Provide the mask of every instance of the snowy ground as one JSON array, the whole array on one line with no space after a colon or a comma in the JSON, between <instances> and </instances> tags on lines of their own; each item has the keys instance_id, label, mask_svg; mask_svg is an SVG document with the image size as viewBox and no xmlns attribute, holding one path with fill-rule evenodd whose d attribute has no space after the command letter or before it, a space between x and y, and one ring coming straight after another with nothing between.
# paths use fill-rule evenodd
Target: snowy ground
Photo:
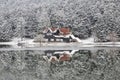
<instances>
[{"instance_id":1,"label":"snowy ground","mask_svg":"<svg viewBox=\"0 0 120 80\"><path fill-rule=\"evenodd\" d=\"M35 44L33 41L33 39L24 39L22 42L20 38L13 38L15 39L11 39L13 40L9 42L0 42L0 45L10 45L14 48L21 48L21 46L18 46L18 43L24 43L26 45L31 44Z\"/></svg>"},{"instance_id":2,"label":"snowy ground","mask_svg":"<svg viewBox=\"0 0 120 80\"><path fill-rule=\"evenodd\" d=\"M37 42L37 43L33 41L35 40L31 39L24 39L24 41L20 41L20 38L15 38L10 42L0 42L0 45L10 45L14 48L29 48L34 47L32 48L37 47L59 47L57 48L62 47L120 47L120 42L106 42L98 43L94 43L94 38L90 37L92 38L84 39L86 40L81 40L81 42L74 42L68 43L60 42L56 42L52 43L54 42L48 43L50 42L41 43ZM18 43L22 43L24 45L19 46Z\"/></svg>"}]
</instances>

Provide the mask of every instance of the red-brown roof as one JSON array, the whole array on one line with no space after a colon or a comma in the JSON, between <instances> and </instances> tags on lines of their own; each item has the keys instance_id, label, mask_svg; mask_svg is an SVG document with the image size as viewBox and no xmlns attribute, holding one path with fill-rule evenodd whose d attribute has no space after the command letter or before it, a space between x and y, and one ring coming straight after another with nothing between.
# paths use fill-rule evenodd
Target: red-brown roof
<instances>
[{"instance_id":1,"label":"red-brown roof","mask_svg":"<svg viewBox=\"0 0 120 80\"><path fill-rule=\"evenodd\" d=\"M71 58L72 57L68 54L65 53L61 55L59 59L58 60L56 56L51 56L50 61L50 62L63 61L69 61Z\"/></svg>"},{"instance_id":2,"label":"red-brown roof","mask_svg":"<svg viewBox=\"0 0 120 80\"><path fill-rule=\"evenodd\" d=\"M66 35L70 34L70 28L62 27L64 28L51 27L53 28L48 28L43 31L44 33L48 31L48 29L51 29L52 33L53 32L57 30L60 30L61 35Z\"/></svg>"},{"instance_id":3,"label":"red-brown roof","mask_svg":"<svg viewBox=\"0 0 120 80\"><path fill-rule=\"evenodd\" d=\"M62 34L62 35L66 35L70 34L70 29L68 28L60 28L52 27L51 30L54 31L58 29L59 29Z\"/></svg>"},{"instance_id":4,"label":"red-brown roof","mask_svg":"<svg viewBox=\"0 0 120 80\"><path fill-rule=\"evenodd\" d=\"M60 57L59 61L69 61L71 57L70 56L69 54L64 54Z\"/></svg>"},{"instance_id":5,"label":"red-brown roof","mask_svg":"<svg viewBox=\"0 0 120 80\"><path fill-rule=\"evenodd\" d=\"M62 35L66 35L70 34L70 29L68 28L60 28L60 31L64 34Z\"/></svg>"}]
</instances>

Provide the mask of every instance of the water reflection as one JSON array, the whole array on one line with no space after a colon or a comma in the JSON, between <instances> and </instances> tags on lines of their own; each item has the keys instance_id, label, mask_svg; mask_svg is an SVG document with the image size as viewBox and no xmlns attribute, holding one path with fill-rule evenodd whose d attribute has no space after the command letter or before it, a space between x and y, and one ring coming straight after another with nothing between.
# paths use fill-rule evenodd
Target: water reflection
<instances>
[{"instance_id":1,"label":"water reflection","mask_svg":"<svg viewBox=\"0 0 120 80\"><path fill-rule=\"evenodd\" d=\"M45 52L45 56L42 57L47 61L51 62L55 62L58 61L56 62L65 61L70 61L73 55L74 53L75 55L75 52L79 51L77 50L50 50L52 51L48 50L46 51Z\"/></svg>"},{"instance_id":2,"label":"water reflection","mask_svg":"<svg viewBox=\"0 0 120 80\"><path fill-rule=\"evenodd\" d=\"M120 50L118 49L101 49L97 50L48 50L44 51L36 50L29 50L5 51L0 51L0 80L119 80L120 76Z\"/></svg>"},{"instance_id":3,"label":"water reflection","mask_svg":"<svg viewBox=\"0 0 120 80\"><path fill-rule=\"evenodd\" d=\"M12 46L8 45L0 45L0 48L10 48Z\"/></svg>"}]
</instances>

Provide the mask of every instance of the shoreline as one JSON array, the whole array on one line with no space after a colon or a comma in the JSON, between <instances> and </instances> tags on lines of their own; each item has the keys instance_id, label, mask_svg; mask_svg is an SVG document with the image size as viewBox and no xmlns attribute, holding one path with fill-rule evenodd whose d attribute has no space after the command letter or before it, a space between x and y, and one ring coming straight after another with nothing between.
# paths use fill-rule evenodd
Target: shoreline
<instances>
[{"instance_id":1,"label":"shoreline","mask_svg":"<svg viewBox=\"0 0 120 80\"><path fill-rule=\"evenodd\" d=\"M30 47L31 46L40 47L45 46L43 47L50 46L54 46L52 47L56 46L54 47L64 46L62 47L71 46L79 46L83 47L86 46L90 47L94 47L99 46L97 47L101 46L99 47L103 46L107 46L105 47L110 46L115 46L120 47L120 42L95 42L97 43L89 42L85 43L87 42L83 43L85 42L72 42L68 43L62 42L43 42L45 43L41 42L42 43L38 42L34 42L32 41L28 42L26 41L22 43L23 46ZM18 42L0 42L0 45L8 45L17 46L18 44Z\"/></svg>"}]
</instances>

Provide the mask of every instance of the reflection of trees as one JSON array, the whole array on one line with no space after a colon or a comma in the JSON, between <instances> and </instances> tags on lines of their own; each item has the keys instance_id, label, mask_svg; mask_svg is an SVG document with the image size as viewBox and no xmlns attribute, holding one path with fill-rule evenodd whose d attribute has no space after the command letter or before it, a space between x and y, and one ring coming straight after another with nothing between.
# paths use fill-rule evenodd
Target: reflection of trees
<instances>
[{"instance_id":1,"label":"reflection of trees","mask_svg":"<svg viewBox=\"0 0 120 80\"><path fill-rule=\"evenodd\" d=\"M116 55L119 55L120 53L120 51L118 50L99 50L95 53L91 53L90 51L80 51L78 52L73 56L72 61L68 62L64 62L63 64L57 63L51 65L55 67L52 67L52 72L53 70L52 74L51 72L52 76L57 76L58 78L67 80L68 77L69 79L70 80L74 79L78 80L76 79L83 80L97 80L102 79L100 80L106 79L104 80L108 79L113 80L114 78L119 79L118 76L120 75L116 76L115 74L117 73L115 72L119 73L119 64L120 66L119 62L120 62L118 59L120 58ZM117 66L117 70L116 68Z\"/></svg>"},{"instance_id":2,"label":"reflection of trees","mask_svg":"<svg viewBox=\"0 0 120 80\"><path fill-rule=\"evenodd\" d=\"M36 76L36 72L39 64L39 66L42 66L38 63L41 61L42 63L43 59L42 61L42 55L41 57L38 53L40 53L41 55L42 51L34 51L36 52L32 51L1 51L0 58L1 58L0 61L1 64L0 65L2 65L2 70L0 66L0 69L1 70L0 73L2 72L3 75L1 75L0 79L5 77L6 76L10 74L11 76L8 77L12 79L12 80L16 80L17 78L23 80L23 78L27 79L27 78L31 80L33 80L34 76ZM37 53L37 54L33 54L33 53ZM30 75L32 76L29 76ZM15 76L17 77L14 77Z\"/></svg>"},{"instance_id":3,"label":"reflection of trees","mask_svg":"<svg viewBox=\"0 0 120 80\"><path fill-rule=\"evenodd\" d=\"M71 60L72 61L58 62L52 62L52 63L44 61L42 56L44 55L44 52L40 51L0 51L0 80L2 79L4 80L4 77L7 76L11 79L14 80L18 79L23 80L23 79L25 80L29 79L30 80L67 80L109 80L118 80L120 75L120 50L111 49L107 50L101 49L102 50L98 50L95 52L94 53L88 50L80 50L74 54Z\"/></svg>"}]
</instances>

